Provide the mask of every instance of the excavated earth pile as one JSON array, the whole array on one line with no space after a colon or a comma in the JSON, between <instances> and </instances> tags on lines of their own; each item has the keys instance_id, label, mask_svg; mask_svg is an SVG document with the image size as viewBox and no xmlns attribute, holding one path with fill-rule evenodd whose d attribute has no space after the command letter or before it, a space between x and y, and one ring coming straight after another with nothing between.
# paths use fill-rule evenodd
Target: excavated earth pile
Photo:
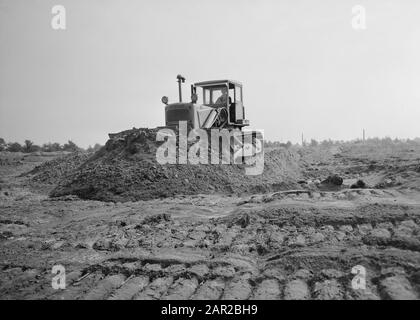
<instances>
[{"instance_id":1,"label":"excavated earth pile","mask_svg":"<svg viewBox=\"0 0 420 320\"><path fill-rule=\"evenodd\" d=\"M89 157L70 173L63 176L51 193L52 198L67 195L76 195L81 198L105 201L134 201L173 196L178 194L223 193L233 194L288 189L295 187L295 182L302 175L298 164L299 156L291 151L284 149L275 150L265 154L265 162L263 174L256 176L249 176L245 174L244 165L190 165L176 164L160 165L156 159L156 150L162 142L156 141L157 129L132 129L111 136L105 146L95 154ZM49 171L49 164L45 164L45 170ZM38 171L44 171L41 167Z\"/></svg>"},{"instance_id":2,"label":"excavated earth pile","mask_svg":"<svg viewBox=\"0 0 420 320\"><path fill-rule=\"evenodd\" d=\"M22 174L22 176L31 176L31 180L34 182L53 185L58 183L63 177L67 177L69 175L83 163L93 154L90 153L80 152L76 152L61 156L55 159L45 162L26 173Z\"/></svg>"}]
</instances>

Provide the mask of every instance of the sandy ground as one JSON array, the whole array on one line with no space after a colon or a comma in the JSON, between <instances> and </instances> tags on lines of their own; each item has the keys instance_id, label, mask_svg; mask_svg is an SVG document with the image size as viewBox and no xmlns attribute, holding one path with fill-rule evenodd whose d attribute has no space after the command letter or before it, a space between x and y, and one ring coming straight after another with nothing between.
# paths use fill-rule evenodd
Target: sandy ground
<instances>
[{"instance_id":1,"label":"sandy ground","mask_svg":"<svg viewBox=\"0 0 420 320\"><path fill-rule=\"evenodd\" d=\"M333 162L324 163L315 159L312 164L307 162L307 178L317 178L328 167L341 168L344 176L350 180L362 177L367 181L385 180L390 186L385 188L347 189L333 191L311 190L304 192L275 192L251 195L193 195L143 201L118 203L83 200L73 196L48 198L48 187L28 185L28 176L20 176L52 157L32 155L3 159L0 168L0 298L7 299L418 299L420 295L420 205L419 178L402 170L396 178L397 169L405 166L401 159L384 156L367 162L359 157L342 152ZM66 289L53 290L51 283L53 265L64 265L66 272ZM350 270L358 264L366 269L366 289L352 289L352 281L355 276ZM407 166L413 166L420 157L418 152ZM381 169L377 166L392 164Z\"/></svg>"}]
</instances>

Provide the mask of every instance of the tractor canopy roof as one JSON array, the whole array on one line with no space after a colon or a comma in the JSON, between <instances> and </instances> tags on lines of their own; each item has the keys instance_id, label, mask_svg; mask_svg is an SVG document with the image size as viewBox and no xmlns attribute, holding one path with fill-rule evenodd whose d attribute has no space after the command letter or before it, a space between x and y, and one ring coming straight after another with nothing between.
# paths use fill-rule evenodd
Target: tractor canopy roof
<instances>
[{"instance_id":1,"label":"tractor canopy roof","mask_svg":"<svg viewBox=\"0 0 420 320\"><path fill-rule=\"evenodd\" d=\"M230 80L226 80L214 80L199 82L195 83L194 86L198 86L200 87L207 86L224 85L228 84L232 84L236 86L242 87L242 83L238 82L240 81Z\"/></svg>"}]
</instances>

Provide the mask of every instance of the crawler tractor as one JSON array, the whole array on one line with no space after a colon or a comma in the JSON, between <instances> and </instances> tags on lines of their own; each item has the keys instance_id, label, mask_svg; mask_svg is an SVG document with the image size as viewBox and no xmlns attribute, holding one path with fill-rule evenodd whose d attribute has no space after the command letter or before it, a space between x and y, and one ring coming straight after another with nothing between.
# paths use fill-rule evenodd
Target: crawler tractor
<instances>
[{"instance_id":1,"label":"crawler tractor","mask_svg":"<svg viewBox=\"0 0 420 320\"><path fill-rule=\"evenodd\" d=\"M182 102L182 85L185 81L184 76L178 75L177 77L179 93L179 102L169 104L166 96L162 96L162 101L165 105L165 128L169 128L174 130L174 132L178 132L180 122L187 122L187 131L198 129L210 130L215 129L226 129L234 133L230 136L234 139L230 146L235 164L238 158L243 162L249 162L250 158L253 162L256 154L263 155L262 151L263 145L261 131L244 131L243 128L249 125L249 121L245 119L245 110L243 104L242 83L231 80L218 80L198 82L191 85L191 102Z\"/></svg>"},{"instance_id":2,"label":"crawler tractor","mask_svg":"<svg viewBox=\"0 0 420 320\"><path fill-rule=\"evenodd\" d=\"M185 78L180 75L177 76L179 91L179 102L168 104L168 99L166 96L162 97L162 101L165 105L165 115L166 127L173 128L177 128L179 121L187 121L188 129L210 129L215 128L238 129L242 130L242 128L249 125L249 121L245 119L245 110L243 105L242 92L242 84L236 81L228 80L218 80L199 82L191 85L191 102L182 102L182 94L181 85L185 82Z\"/></svg>"}]
</instances>

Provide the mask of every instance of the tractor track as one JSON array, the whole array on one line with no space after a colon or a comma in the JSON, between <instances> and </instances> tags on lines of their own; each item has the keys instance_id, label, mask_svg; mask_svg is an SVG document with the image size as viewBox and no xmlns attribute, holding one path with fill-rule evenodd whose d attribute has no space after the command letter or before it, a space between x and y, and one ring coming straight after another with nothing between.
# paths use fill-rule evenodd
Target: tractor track
<instances>
[{"instance_id":1,"label":"tractor track","mask_svg":"<svg viewBox=\"0 0 420 320\"><path fill-rule=\"evenodd\" d=\"M75 251L95 251L98 255L97 263L79 263L69 272L67 289L57 291L47 287L46 281L33 285L38 297L49 299L296 299L395 299L406 298L415 299L419 297L420 282L419 207L415 203L401 200L406 194L395 191L382 194L375 189L362 193L351 191L360 203L349 205L341 198L342 192L331 192L323 203L315 203L309 198L302 199L300 193L290 193L285 197L267 200L267 195L262 196L259 203L257 195L237 202L235 212L226 216L207 219L188 219L166 216L152 215L141 223L110 223L100 237L110 240L104 244L100 241L90 249L79 249ZM367 270L367 290L354 290L351 285L354 275L350 272L355 265L361 265ZM374 197L378 203L364 203L365 197ZM0 292L7 295L11 288L3 285ZM6 272L19 266L2 266ZM45 253L54 254L54 249L48 248ZM11 296L20 296L18 291Z\"/></svg>"},{"instance_id":2,"label":"tractor track","mask_svg":"<svg viewBox=\"0 0 420 320\"><path fill-rule=\"evenodd\" d=\"M257 266L251 264L247 269L229 264L221 265L199 262L195 264L144 264L139 261L123 264L115 260L107 266L90 266L87 277L81 281L71 285L68 292L54 294L47 298L60 299L167 299L252 299L359 299L418 298L418 280L419 272L408 265L382 268L376 264L376 254L372 252L372 257L366 256L362 259L367 265L368 280L366 290L354 290L351 286L353 275L348 272L353 264L360 263L361 255L354 252L350 259L340 261L340 251L327 257L314 254L310 252L296 252ZM399 252L383 252L383 257L390 260L398 258ZM389 285L395 280L403 284L395 289ZM323 260L321 269L318 261ZM413 261L420 258L418 253ZM342 263L337 269L337 262ZM285 267L286 271L278 272ZM314 270L314 265L319 267Z\"/></svg>"}]
</instances>

